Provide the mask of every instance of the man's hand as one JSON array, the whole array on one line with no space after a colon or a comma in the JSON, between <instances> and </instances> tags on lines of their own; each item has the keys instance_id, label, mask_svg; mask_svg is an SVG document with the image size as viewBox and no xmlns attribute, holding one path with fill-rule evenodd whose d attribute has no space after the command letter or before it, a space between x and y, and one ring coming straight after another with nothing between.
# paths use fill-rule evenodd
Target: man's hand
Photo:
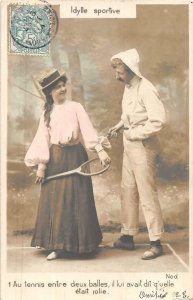
<instances>
[{"instance_id":1,"label":"man's hand","mask_svg":"<svg viewBox=\"0 0 193 300\"><path fill-rule=\"evenodd\" d=\"M120 122L111 128L109 129L108 133L107 138L111 139L112 138L117 137L118 133L124 126L124 124L122 120Z\"/></svg>"},{"instance_id":2,"label":"man's hand","mask_svg":"<svg viewBox=\"0 0 193 300\"><path fill-rule=\"evenodd\" d=\"M110 158L106 152L105 150L102 150L97 153L101 162L104 167L105 167L111 163L111 159Z\"/></svg>"},{"instance_id":3,"label":"man's hand","mask_svg":"<svg viewBox=\"0 0 193 300\"><path fill-rule=\"evenodd\" d=\"M37 184L38 183L39 184L44 183L45 177L45 170L37 170L36 175L36 179L35 183Z\"/></svg>"},{"instance_id":4,"label":"man's hand","mask_svg":"<svg viewBox=\"0 0 193 300\"><path fill-rule=\"evenodd\" d=\"M107 138L109 138L109 139L117 137L118 133L118 130L116 126L113 127L108 130Z\"/></svg>"},{"instance_id":5,"label":"man's hand","mask_svg":"<svg viewBox=\"0 0 193 300\"><path fill-rule=\"evenodd\" d=\"M108 133L107 138L111 139L112 138L116 138L118 134L119 130L123 127L121 127L117 125L115 125L115 126L109 129Z\"/></svg>"}]
</instances>

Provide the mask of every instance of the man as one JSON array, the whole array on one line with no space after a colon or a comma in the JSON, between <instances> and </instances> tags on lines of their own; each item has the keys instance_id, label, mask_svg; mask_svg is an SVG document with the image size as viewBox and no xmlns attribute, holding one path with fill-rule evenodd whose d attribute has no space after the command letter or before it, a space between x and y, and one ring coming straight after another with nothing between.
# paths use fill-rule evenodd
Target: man
<instances>
[{"instance_id":1,"label":"man","mask_svg":"<svg viewBox=\"0 0 193 300\"><path fill-rule=\"evenodd\" d=\"M139 200L144 214L150 241L150 248L143 254L142 259L147 260L155 258L163 254L163 251L160 239L163 232L163 222L157 194L155 179L155 162L157 146L156 139L156 133L161 130L165 121L165 111L162 103L159 98L156 88L145 78L141 74L139 70L139 56L136 49L131 49L124 52L119 53L111 58L112 65L116 74L116 79L124 83L125 87L122 102L122 114L120 122L110 129L108 135L111 137L116 136L120 129L124 129L123 138L124 149L122 173L121 194L122 220L122 236L113 244L117 248L132 250L134 249L134 242L133 238L137 233L139 229Z\"/></svg>"}]
</instances>

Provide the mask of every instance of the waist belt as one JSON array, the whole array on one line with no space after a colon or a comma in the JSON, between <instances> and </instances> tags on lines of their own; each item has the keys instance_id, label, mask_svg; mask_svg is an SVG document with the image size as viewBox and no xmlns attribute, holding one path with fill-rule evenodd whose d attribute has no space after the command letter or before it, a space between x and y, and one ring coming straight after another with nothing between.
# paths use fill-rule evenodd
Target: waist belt
<instances>
[{"instance_id":1,"label":"waist belt","mask_svg":"<svg viewBox=\"0 0 193 300\"><path fill-rule=\"evenodd\" d=\"M61 148L70 147L76 146L80 144L80 142L76 142L78 143L68 144L64 144L60 143L56 144L53 144L50 146L54 145L52 146L57 146Z\"/></svg>"}]
</instances>

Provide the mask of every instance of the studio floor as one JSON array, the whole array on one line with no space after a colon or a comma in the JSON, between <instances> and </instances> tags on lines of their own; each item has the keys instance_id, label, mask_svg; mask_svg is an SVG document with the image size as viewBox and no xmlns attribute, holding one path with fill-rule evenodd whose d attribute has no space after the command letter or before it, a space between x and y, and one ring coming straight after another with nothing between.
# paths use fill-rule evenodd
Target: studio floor
<instances>
[{"instance_id":1,"label":"studio floor","mask_svg":"<svg viewBox=\"0 0 193 300\"><path fill-rule=\"evenodd\" d=\"M103 241L94 257L75 257L68 254L64 254L56 260L51 261L47 261L46 256L50 253L43 249L30 248L30 243L31 237L24 235L9 236L8 241L7 256L8 272L25 272L29 273L34 272L77 272L188 272L188 253L189 249L188 242L188 234L186 229L182 229L171 233L165 233L163 240L164 255L150 261L140 260L143 253L148 247L148 241L147 232L143 232L139 233L135 240L136 245L136 249L132 251L117 249L113 248L113 242L119 237L119 233L103 233Z\"/></svg>"}]
</instances>

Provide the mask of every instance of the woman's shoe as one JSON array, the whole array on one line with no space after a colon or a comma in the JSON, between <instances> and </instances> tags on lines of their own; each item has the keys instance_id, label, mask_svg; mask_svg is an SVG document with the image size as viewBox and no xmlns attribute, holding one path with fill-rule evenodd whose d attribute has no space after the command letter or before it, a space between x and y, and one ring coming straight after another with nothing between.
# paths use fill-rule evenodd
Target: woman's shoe
<instances>
[{"instance_id":1,"label":"woman's shoe","mask_svg":"<svg viewBox=\"0 0 193 300\"><path fill-rule=\"evenodd\" d=\"M51 252L47 257L47 260L54 260L58 258L59 254L55 251Z\"/></svg>"}]
</instances>

